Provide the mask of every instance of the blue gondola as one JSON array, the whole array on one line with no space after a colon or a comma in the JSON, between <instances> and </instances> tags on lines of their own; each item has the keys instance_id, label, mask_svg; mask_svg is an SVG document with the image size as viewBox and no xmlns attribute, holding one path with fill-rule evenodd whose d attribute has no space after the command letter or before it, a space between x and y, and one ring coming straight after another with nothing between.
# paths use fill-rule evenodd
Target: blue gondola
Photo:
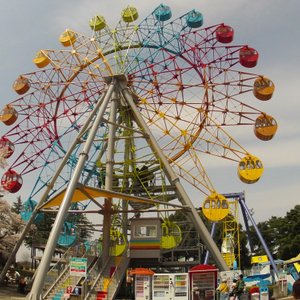
<instances>
[{"instance_id":1,"label":"blue gondola","mask_svg":"<svg viewBox=\"0 0 300 300\"><path fill-rule=\"evenodd\" d=\"M37 204L37 202L31 199L29 199L23 203L23 208L20 213L21 217L23 221L28 222L32 215L34 209ZM35 218L34 222L35 224L39 223L43 220L44 216L44 214L39 212Z\"/></svg>"},{"instance_id":2,"label":"blue gondola","mask_svg":"<svg viewBox=\"0 0 300 300\"><path fill-rule=\"evenodd\" d=\"M59 236L57 244L63 247L68 247L72 246L76 242L77 238L76 230L74 224L71 222L67 222L66 220L63 225L63 229L60 235Z\"/></svg>"}]
</instances>

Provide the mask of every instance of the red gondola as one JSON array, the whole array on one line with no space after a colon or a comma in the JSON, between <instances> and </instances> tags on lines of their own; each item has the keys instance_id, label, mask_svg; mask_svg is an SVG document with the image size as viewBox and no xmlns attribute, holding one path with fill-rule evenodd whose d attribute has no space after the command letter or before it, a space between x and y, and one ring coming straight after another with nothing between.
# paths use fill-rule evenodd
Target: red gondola
<instances>
[{"instance_id":1,"label":"red gondola","mask_svg":"<svg viewBox=\"0 0 300 300\"><path fill-rule=\"evenodd\" d=\"M15 193L19 191L22 186L23 182L21 175L16 172L13 170L8 170L8 171L4 173L1 179L1 184L3 187L3 189L11 193Z\"/></svg>"},{"instance_id":2,"label":"red gondola","mask_svg":"<svg viewBox=\"0 0 300 300\"><path fill-rule=\"evenodd\" d=\"M229 43L233 41L234 33L234 32L233 28L227 25L223 24L216 29L216 38L218 42L223 43Z\"/></svg>"},{"instance_id":3,"label":"red gondola","mask_svg":"<svg viewBox=\"0 0 300 300\"><path fill-rule=\"evenodd\" d=\"M2 137L1 139L0 137L0 151L4 151L4 158L6 159L10 157L14 152L15 148L14 144L7 138L6 137Z\"/></svg>"},{"instance_id":4,"label":"red gondola","mask_svg":"<svg viewBox=\"0 0 300 300\"><path fill-rule=\"evenodd\" d=\"M239 53L240 59L239 57L240 63L241 65L248 68L252 68L256 66L257 64L258 59L259 55L257 51L255 49L245 46L247 47L243 47L240 51L240 55Z\"/></svg>"}]
</instances>

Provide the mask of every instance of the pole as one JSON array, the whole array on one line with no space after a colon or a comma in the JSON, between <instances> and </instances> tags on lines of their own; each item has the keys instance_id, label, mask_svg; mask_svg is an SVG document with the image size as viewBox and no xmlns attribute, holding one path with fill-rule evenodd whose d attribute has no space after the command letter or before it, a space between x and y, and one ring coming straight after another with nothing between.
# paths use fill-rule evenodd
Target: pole
<instances>
[{"instance_id":1,"label":"pole","mask_svg":"<svg viewBox=\"0 0 300 300\"><path fill-rule=\"evenodd\" d=\"M210 232L212 238L214 237L216 225L216 222L213 222L211 230L211 234ZM206 250L205 258L204 260L204 264L207 264L208 263L209 255L210 254L208 250Z\"/></svg>"},{"instance_id":2,"label":"pole","mask_svg":"<svg viewBox=\"0 0 300 300\"><path fill-rule=\"evenodd\" d=\"M112 190L113 175L114 159L114 150L116 126L116 115L118 102L119 98L118 94L115 89L113 93L111 101L111 105L109 122L107 151L106 164L105 190ZM110 238L111 220L111 216L112 198L105 198L104 204L103 223L103 245L102 256L103 266L108 259L110 254Z\"/></svg>"},{"instance_id":3,"label":"pole","mask_svg":"<svg viewBox=\"0 0 300 300\"><path fill-rule=\"evenodd\" d=\"M279 273L276 265L271 253L270 252L266 244L264 239L259 230L248 208L245 202L244 196L240 198L240 203L243 208L246 212L248 216L251 221L253 226L260 241L269 259L274 271L278 278Z\"/></svg>"}]
</instances>

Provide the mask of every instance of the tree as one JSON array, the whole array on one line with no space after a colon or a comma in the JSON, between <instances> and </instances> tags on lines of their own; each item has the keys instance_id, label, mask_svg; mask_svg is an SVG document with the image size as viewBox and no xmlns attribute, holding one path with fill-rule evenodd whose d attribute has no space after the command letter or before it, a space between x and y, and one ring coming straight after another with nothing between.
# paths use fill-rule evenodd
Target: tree
<instances>
[{"instance_id":1,"label":"tree","mask_svg":"<svg viewBox=\"0 0 300 300\"><path fill-rule=\"evenodd\" d=\"M300 226L300 205L296 205L293 209L286 213L286 216L282 217L277 217L273 216L266 221L261 222L257 224L259 230L264 239L267 246L274 257L274 258L286 260L290 258L294 257L298 255L300 251L300 234L299 230ZM251 239L253 244L255 253L258 255L266 254L260 242L253 227L250 227L250 233Z\"/></svg>"},{"instance_id":2,"label":"tree","mask_svg":"<svg viewBox=\"0 0 300 300\"><path fill-rule=\"evenodd\" d=\"M12 252L13 248L20 236L21 231L24 226L24 223L19 215L13 212L12 211L10 206L6 200L0 198L0 259L2 259L1 264L4 265L7 259Z\"/></svg>"},{"instance_id":3,"label":"tree","mask_svg":"<svg viewBox=\"0 0 300 300\"><path fill-rule=\"evenodd\" d=\"M23 204L20 196L18 196L17 199L17 201L13 203L13 205L11 209L11 211L15 213L20 215L21 211L23 210L24 206Z\"/></svg>"}]
</instances>

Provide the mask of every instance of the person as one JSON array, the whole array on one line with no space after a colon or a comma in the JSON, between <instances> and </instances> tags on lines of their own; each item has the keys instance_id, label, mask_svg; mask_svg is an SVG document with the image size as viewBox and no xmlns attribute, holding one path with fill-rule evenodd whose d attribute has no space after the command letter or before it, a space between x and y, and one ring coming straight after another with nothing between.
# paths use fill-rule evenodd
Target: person
<instances>
[{"instance_id":1,"label":"person","mask_svg":"<svg viewBox=\"0 0 300 300\"><path fill-rule=\"evenodd\" d=\"M229 289L229 285L228 287L227 280L225 279L223 279L217 288L217 292L221 293L220 294L220 300L224 300L228 299Z\"/></svg>"},{"instance_id":2,"label":"person","mask_svg":"<svg viewBox=\"0 0 300 300\"><path fill-rule=\"evenodd\" d=\"M245 287L245 283L243 278L243 274L241 274L240 273L239 278L237 282L237 286L235 296L236 294L237 299L241 299L241 295L244 293Z\"/></svg>"},{"instance_id":3,"label":"person","mask_svg":"<svg viewBox=\"0 0 300 300\"><path fill-rule=\"evenodd\" d=\"M233 282L230 288L229 299L231 300L235 299L237 290L237 279L233 279Z\"/></svg>"},{"instance_id":4,"label":"person","mask_svg":"<svg viewBox=\"0 0 300 300\"><path fill-rule=\"evenodd\" d=\"M98 187L100 188L105 187L106 171L107 170L103 167L101 167L99 172L98 183Z\"/></svg>"},{"instance_id":5,"label":"person","mask_svg":"<svg viewBox=\"0 0 300 300\"><path fill-rule=\"evenodd\" d=\"M27 283L25 278L22 276L20 276L18 284L18 291L23 294L26 294L26 287Z\"/></svg>"},{"instance_id":6,"label":"person","mask_svg":"<svg viewBox=\"0 0 300 300\"><path fill-rule=\"evenodd\" d=\"M292 287L293 295L294 299L300 299L300 278L298 278L293 284L293 289Z\"/></svg>"}]
</instances>

